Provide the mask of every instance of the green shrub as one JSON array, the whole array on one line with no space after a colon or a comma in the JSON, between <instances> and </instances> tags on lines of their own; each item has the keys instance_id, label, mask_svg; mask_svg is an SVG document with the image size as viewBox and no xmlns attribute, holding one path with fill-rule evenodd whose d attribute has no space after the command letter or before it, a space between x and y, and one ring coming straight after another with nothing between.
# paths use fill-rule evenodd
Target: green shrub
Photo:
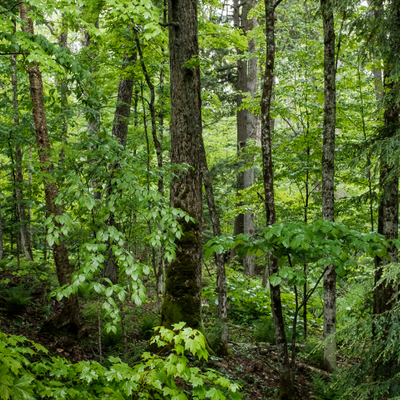
<instances>
[{"instance_id":1,"label":"green shrub","mask_svg":"<svg viewBox=\"0 0 400 400\"><path fill-rule=\"evenodd\" d=\"M19 285L21 286L12 287L0 290L0 299L2 299L5 307L8 313L18 315L26 308L27 304L31 301L32 297L30 295L30 291L25 288L24 285Z\"/></svg>"},{"instance_id":2,"label":"green shrub","mask_svg":"<svg viewBox=\"0 0 400 400\"><path fill-rule=\"evenodd\" d=\"M274 327L272 318L268 317L261 319L260 321L255 324L255 328L254 337L257 343L258 342L265 342L271 344L275 344L275 340Z\"/></svg>"},{"instance_id":3,"label":"green shrub","mask_svg":"<svg viewBox=\"0 0 400 400\"><path fill-rule=\"evenodd\" d=\"M120 324L117 324L115 333L112 331L108 332L104 327L102 330L102 344L107 347L114 347L123 342L123 333L122 328Z\"/></svg>"},{"instance_id":4,"label":"green shrub","mask_svg":"<svg viewBox=\"0 0 400 400\"><path fill-rule=\"evenodd\" d=\"M141 337L145 340L149 340L153 335L154 333L154 329L158 324L159 322L157 317L152 315L146 314L145 314L141 322L139 329L139 333Z\"/></svg>"},{"instance_id":5,"label":"green shrub","mask_svg":"<svg viewBox=\"0 0 400 400\"><path fill-rule=\"evenodd\" d=\"M322 366L323 360L323 350L322 346L318 343L308 342L310 343L307 343L305 348L303 348L299 354L299 357L306 359L307 361L308 362L318 367Z\"/></svg>"}]
</instances>

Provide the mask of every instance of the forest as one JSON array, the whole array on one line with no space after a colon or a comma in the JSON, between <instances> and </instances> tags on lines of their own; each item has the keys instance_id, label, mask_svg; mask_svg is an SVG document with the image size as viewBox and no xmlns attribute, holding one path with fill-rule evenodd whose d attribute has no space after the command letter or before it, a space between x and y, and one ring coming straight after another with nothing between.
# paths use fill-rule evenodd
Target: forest
<instances>
[{"instance_id":1,"label":"forest","mask_svg":"<svg viewBox=\"0 0 400 400\"><path fill-rule=\"evenodd\" d=\"M61 399L169 399L400 400L399 205L400 143L400 0L0 0L0 400Z\"/></svg>"}]
</instances>

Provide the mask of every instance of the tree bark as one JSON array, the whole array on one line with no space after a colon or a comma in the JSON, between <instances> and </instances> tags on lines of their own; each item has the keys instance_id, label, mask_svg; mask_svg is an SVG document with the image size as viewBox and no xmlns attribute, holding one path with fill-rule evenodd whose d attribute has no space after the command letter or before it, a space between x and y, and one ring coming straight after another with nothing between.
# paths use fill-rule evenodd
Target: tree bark
<instances>
[{"instance_id":1,"label":"tree bark","mask_svg":"<svg viewBox=\"0 0 400 400\"><path fill-rule=\"evenodd\" d=\"M218 313L220 325L220 340L214 351L221 355L229 355L228 344L229 333L227 311L227 296L226 275L224 259L224 253L219 254L215 254L217 270L218 305ZM212 224L213 234L216 238L221 235L221 231L220 218L216 208L211 177L209 172L203 138L202 136L199 142L199 153L202 179L205 189L207 203Z\"/></svg>"},{"instance_id":2,"label":"tree bark","mask_svg":"<svg viewBox=\"0 0 400 400\"><path fill-rule=\"evenodd\" d=\"M33 119L39 158L41 165L41 169L45 176L45 195L47 216L51 215L56 216L62 215L62 208L54 203L58 195L58 188L55 182L49 181L48 177L52 172L54 168L50 160L49 153L51 147L47 127L45 108L43 100L44 95L43 90L42 76L38 65L36 62L31 66L27 67L30 85L30 94L33 105ZM79 335L83 334L85 330L84 321L79 305L77 294L71 294L69 298L63 298L63 308L60 314L48 321L43 328L62 328L67 327L69 331ZM60 286L69 285L71 282L71 271L66 243L61 236L58 243L54 243L52 247L56 270ZM22 27L23 32L33 35L34 33L33 21L27 15L30 9L21 2L19 5L20 17L25 23ZM53 224L58 225L55 219Z\"/></svg>"},{"instance_id":3,"label":"tree bark","mask_svg":"<svg viewBox=\"0 0 400 400\"><path fill-rule=\"evenodd\" d=\"M271 122L271 103L274 79L275 43L275 10L273 0L265 0L266 18L266 38L267 46L266 63L262 96L261 103L261 115L262 119L261 138L263 166L263 177L264 191L267 219L267 226L276 223L276 218L274 192L272 153ZM280 400L291 400L297 398L295 388L291 376L289 357L281 301L280 285L271 286L271 306L272 310L277 351L278 356L280 385ZM270 260L270 275L277 273L279 269L278 264L278 259L272 254Z\"/></svg>"},{"instance_id":4,"label":"tree bark","mask_svg":"<svg viewBox=\"0 0 400 400\"><path fill-rule=\"evenodd\" d=\"M336 72L335 49L335 38L333 8L333 0L321 0L321 9L323 18L324 40L324 112L323 135L322 176L322 213L323 219L330 221L334 221L334 168L335 146L336 108ZM336 339L334 335L336 331L336 275L335 266L331 265L327 270L324 277L324 340L331 338L324 344L324 367L329 372L333 372L336 368Z\"/></svg>"},{"instance_id":5,"label":"tree bark","mask_svg":"<svg viewBox=\"0 0 400 400\"><path fill-rule=\"evenodd\" d=\"M162 325L170 328L174 323L185 321L188 327L201 328L201 269L202 247L201 227L202 223L202 197L200 169L198 153L198 142L202 136L200 70L198 66L190 67L184 66L187 62L198 55L197 0L169 0L168 5L171 97L171 164L186 164L190 167L185 172L179 171L171 184L170 197L171 206L185 211L193 220L188 222L184 219L179 220L182 228L182 237L176 241L176 256L167 269L165 294L161 314L161 321Z\"/></svg>"},{"instance_id":6,"label":"tree bark","mask_svg":"<svg viewBox=\"0 0 400 400\"><path fill-rule=\"evenodd\" d=\"M253 56L249 59L247 69L247 92L253 97L255 97L258 85L258 73L257 58ZM246 146L248 143L249 139L255 141L259 135L260 125L258 118L250 110L246 110ZM249 212L244 215L244 233L252 237L255 235L254 216L253 212ZM246 255L244 262L244 268L245 274L251 277L254 276L255 270L255 255ZM244 171L243 184L245 190L254 184L254 167L252 164L251 168ZM253 30L258 24L257 19L254 17L246 21L246 32ZM256 51L256 44L254 38L249 41L248 48L248 52L253 55ZM256 5L255 1L250 2L248 12Z\"/></svg>"},{"instance_id":7,"label":"tree bark","mask_svg":"<svg viewBox=\"0 0 400 400\"><path fill-rule=\"evenodd\" d=\"M19 139L17 136L15 139L16 146L15 147L16 162L15 175L15 186L16 206L21 234L21 245L27 261L33 261L33 255L31 247L31 240L27 225L28 223L26 216L25 208L23 202L23 184L24 186L22 167L22 152L19 143ZM17 55L13 54L11 57L12 63L11 67L12 71L12 94L13 108L14 116L13 114L14 132L17 133L19 125L18 106L18 82L16 70L16 63Z\"/></svg>"}]
</instances>

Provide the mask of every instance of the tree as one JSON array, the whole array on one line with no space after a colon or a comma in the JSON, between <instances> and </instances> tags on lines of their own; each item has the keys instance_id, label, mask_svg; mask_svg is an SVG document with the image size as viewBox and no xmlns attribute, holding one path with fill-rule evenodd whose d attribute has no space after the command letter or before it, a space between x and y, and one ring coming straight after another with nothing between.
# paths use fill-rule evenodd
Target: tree
<instances>
[{"instance_id":1,"label":"tree","mask_svg":"<svg viewBox=\"0 0 400 400\"><path fill-rule=\"evenodd\" d=\"M271 117L271 105L274 77L275 49L275 8L273 0L265 0L266 20L266 41L267 47L263 91L261 101L261 115L262 121L261 134L262 156L262 163L264 194L264 199L266 210L266 220L267 226L276 223L276 212L275 207L272 152ZM297 398L294 383L292 380L285 329L285 325L283 317L280 284L271 286L270 290L271 296L271 306L273 318L275 337L279 362L279 373L280 383L279 388L281 400L289 400ZM277 274L279 270L277 257L272 253L270 258L269 275Z\"/></svg>"},{"instance_id":2,"label":"tree","mask_svg":"<svg viewBox=\"0 0 400 400\"><path fill-rule=\"evenodd\" d=\"M42 171L45 177L45 192L47 216L51 218L54 225L58 225L57 217L62 216L62 208L55 203L58 193L58 188L56 183L50 178L54 168L50 160L49 154L51 147L47 128L46 113L43 101L43 89L42 76L37 61L32 65L28 65L27 68L29 76L30 88L30 93L33 104L33 116L37 147ZM77 294L71 294L69 298L64 298L62 312L54 319L49 321L50 325L60 328L68 327L68 329L79 335L83 334L85 329L83 317L79 305ZM57 275L60 286L71 284L71 269L68 256L68 251L64 238L59 238L58 242L53 242L53 255L56 267ZM33 22L28 15L30 8L20 1L19 8L21 20L25 23L22 27L23 32L34 36Z\"/></svg>"},{"instance_id":3,"label":"tree","mask_svg":"<svg viewBox=\"0 0 400 400\"><path fill-rule=\"evenodd\" d=\"M187 170L178 172L172 183L170 191L170 203L172 207L181 209L188 214L188 218L181 220L182 236L176 243L176 257L167 268L165 294L161 314L161 322L163 326L170 327L175 323L184 321L192 328L201 328L201 269L202 247L201 237L202 217L202 203L200 167L198 153L198 142L201 138L202 131L200 85L200 70L197 60L198 55L197 0L169 0L168 7L171 95L171 164L187 164Z\"/></svg>"},{"instance_id":4,"label":"tree","mask_svg":"<svg viewBox=\"0 0 400 400\"><path fill-rule=\"evenodd\" d=\"M323 19L324 37L324 112L323 135L322 176L322 214L323 218L329 221L334 221L334 180L335 168L334 164L335 154L336 105L336 72L335 49L335 38L333 8L333 2L330 0L321 0L321 10ZM336 329L336 273L335 266L332 265L326 270L324 278L324 339L327 340L324 349L324 366L327 371L332 371L336 369L336 340L334 336Z\"/></svg>"}]
</instances>

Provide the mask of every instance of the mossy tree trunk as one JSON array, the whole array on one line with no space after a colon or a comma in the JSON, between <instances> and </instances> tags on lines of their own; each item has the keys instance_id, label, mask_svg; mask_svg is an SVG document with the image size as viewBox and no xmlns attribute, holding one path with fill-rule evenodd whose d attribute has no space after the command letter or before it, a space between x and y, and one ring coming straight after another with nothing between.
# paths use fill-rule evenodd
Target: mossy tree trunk
<instances>
[{"instance_id":1,"label":"mossy tree trunk","mask_svg":"<svg viewBox=\"0 0 400 400\"><path fill-rule=\"evenodd\" d=\"M179 171L171 184L170 195L170 205L184 211L193 219L188 222L184 219L180 221L182 228L182 236L176 243L176 257L167 268L165 293L161 313L161 322L163 326L170 327L175 323L183 321L190 327L201 329L201 269L202 247L201 233L202 211L202 201L201 180L198 150L198 142L201 138L202 131L200 85L200 70L198 65L193 65L190 61L199 54L198 45L197 0L169 0L168 7L169 42L170 60L171 114L170 130L171 134L171 164L186 164L190 167L185 172Z\"/></svg>"}]
</instances>

